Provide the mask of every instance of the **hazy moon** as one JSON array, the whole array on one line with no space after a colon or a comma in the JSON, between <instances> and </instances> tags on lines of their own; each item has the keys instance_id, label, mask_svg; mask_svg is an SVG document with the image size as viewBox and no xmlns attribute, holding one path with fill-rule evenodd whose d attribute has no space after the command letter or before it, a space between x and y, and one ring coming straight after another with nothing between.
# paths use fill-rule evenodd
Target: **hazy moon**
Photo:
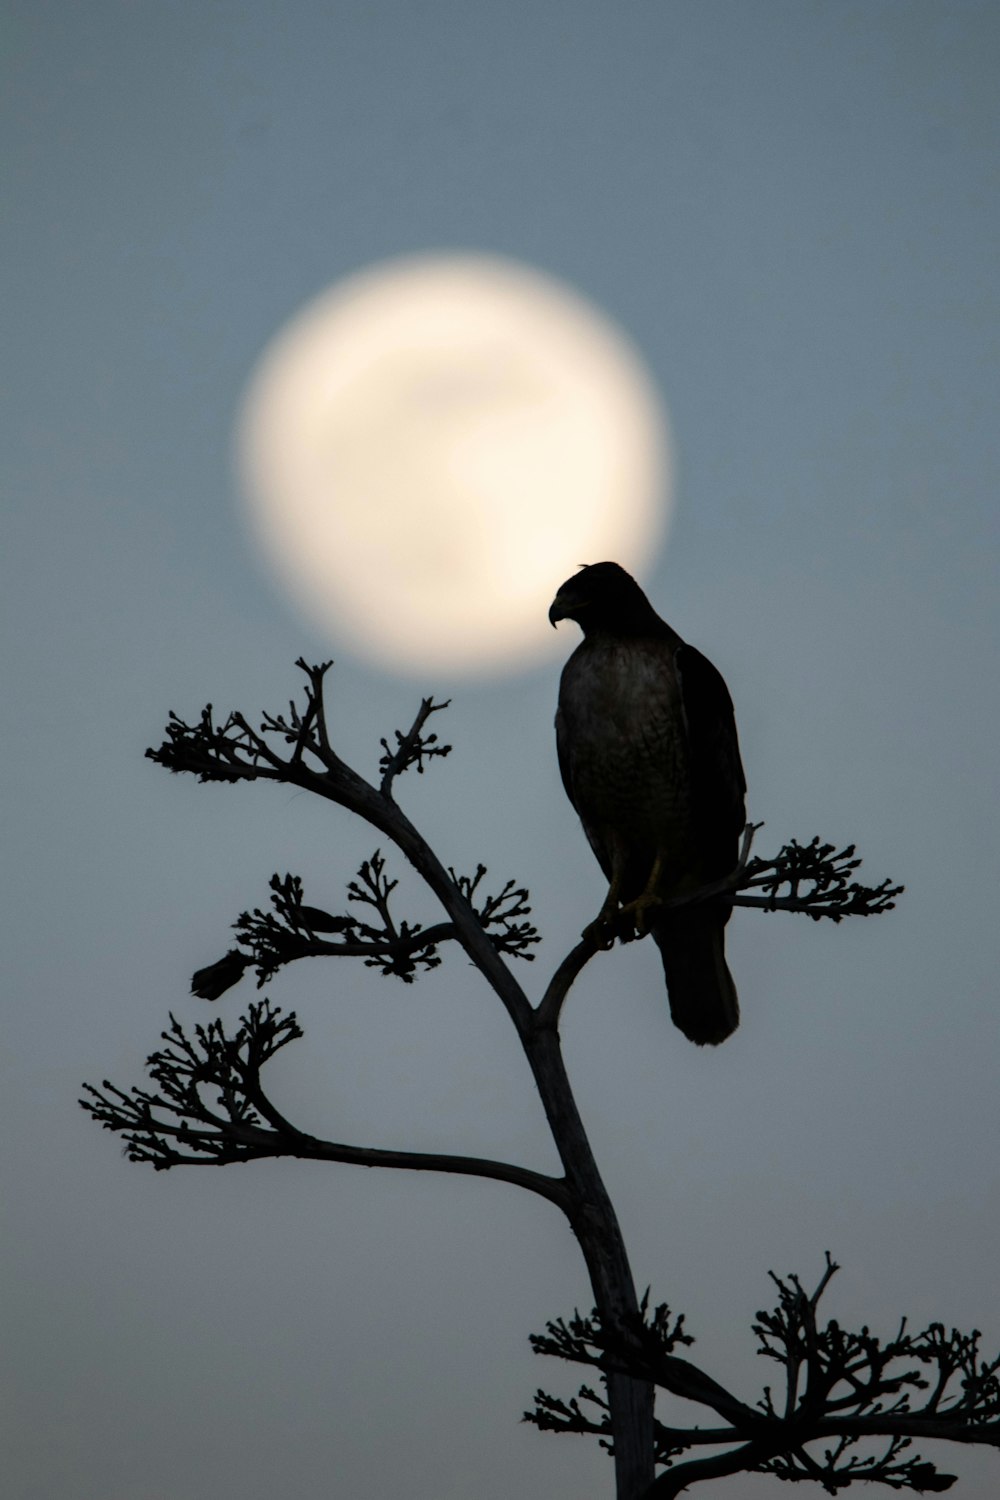
<instances>
[{"instance_id":1,"label":"hazy moon","mask_svg":"<svg viewBox=\"0 0 1000 1500\"><path fill-rule=\"evenodd\" d=\"M339 283L296 315L267 347L247 388L238 434L239 464L254 531L294 599L335 641L398 671L482 673L522 665L547 653L552 637L545 615L555 587L581 564L611 558L639 571L663 536L669 501L669 439L665 412L650 375L622 332L577 293L535 270L489 256L415 257L384 263Z\"/></svg>"}]
</instances>

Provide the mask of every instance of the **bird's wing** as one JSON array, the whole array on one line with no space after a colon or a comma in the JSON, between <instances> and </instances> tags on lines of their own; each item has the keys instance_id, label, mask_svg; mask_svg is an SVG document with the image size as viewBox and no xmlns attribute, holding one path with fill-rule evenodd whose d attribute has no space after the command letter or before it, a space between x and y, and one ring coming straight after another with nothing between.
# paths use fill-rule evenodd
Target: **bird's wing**
<instances>
[{"instance_id":1,"label":"bird's wing","mask_svg":"<svg viewBox=\"0 0 1000 1500\"><path fill-rule=\"evenodd\" d=\"M732 702L723 678L711 662L692 646L684 644L677 648L674 659L680 685L686 733L689 743L692 790L699 822L711 852L712 862L720 864L720 875L726 873L733 863L733 841L744 827L746 782L742 765Z\"/></svg>"},{"instance_id":2,"label":"bird's wing","mask_svg":"<svg viewBox=\"0 0 1000 1500\"><path fill-rule=\"evenodd\" d=\"M569 737L569 732L564 713L561 706L557 710L555 722L557 755L560 773L565 792L572 806L578 811L572 782Z\"/></svg>"},{"instance_id":3,"label":"bird's wing","mask_svg":"<svg viewBox=\"0 0 1000 1500\"><path fill-rule=\"evenodd\" d=\"M579 817L586 837L597 860L606 877L611 879L611 858L596 828L589 822L579 802L574 785L572 734L569 717L564 709L563 704L567 674L579 668L579 653L585 649L582 644L570 659L563 673L555 722L557 755L562 782L568 799Z\"/></svg>"}]
</instances>

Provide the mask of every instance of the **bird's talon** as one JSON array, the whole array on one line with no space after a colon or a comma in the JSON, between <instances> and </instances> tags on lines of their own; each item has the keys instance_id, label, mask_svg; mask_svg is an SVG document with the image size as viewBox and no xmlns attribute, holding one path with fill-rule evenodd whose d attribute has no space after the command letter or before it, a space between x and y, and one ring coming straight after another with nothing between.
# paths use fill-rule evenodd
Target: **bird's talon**
<instances>
[{"instance_id":1,"label":"bird's talon","mask_svg":"<svg viewBox=\"0 0 1000 1500\"><path fill-rule=\"evenodd\" d=\"M620 918L624 918L633 928L636 936L641 937L645 936L648 930L648 919L650 911L654 910L662 904L658 897L640 898L623 906L619 914Z\"/></svg>"},{"instance_id":2,"label":"bird's talon","mask_svg":"<svg viewBox=\"0 0 1000 1500\"><path fill-rule=\"evenodd\" d=\"M601 912L597 918L586 926L581 935L583 940L592 944L599 950L609 950L614 946L615 932L611 920L612 913Z\"/></svg>"}]
</instances>

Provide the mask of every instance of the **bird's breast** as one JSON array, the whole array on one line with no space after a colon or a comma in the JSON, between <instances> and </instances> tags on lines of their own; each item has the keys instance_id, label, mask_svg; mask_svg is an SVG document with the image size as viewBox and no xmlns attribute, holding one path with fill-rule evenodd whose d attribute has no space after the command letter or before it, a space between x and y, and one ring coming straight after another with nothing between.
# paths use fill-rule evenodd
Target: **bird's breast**
<instances>
[{"instance_id":1,"label":"bird's breast","mask_svg":"<svg viewBox=\"0 0 1000 1500\"><path fill-rule=\"evenodd\" d=\"M560 736L572 781L573 797L585 825L602 826L649 846L685 844L692 812L686 735L680 685L674 666L672 649L666 644L629 642L585 643L566 665L560 692Z\"/></svg>"}]
</instances>

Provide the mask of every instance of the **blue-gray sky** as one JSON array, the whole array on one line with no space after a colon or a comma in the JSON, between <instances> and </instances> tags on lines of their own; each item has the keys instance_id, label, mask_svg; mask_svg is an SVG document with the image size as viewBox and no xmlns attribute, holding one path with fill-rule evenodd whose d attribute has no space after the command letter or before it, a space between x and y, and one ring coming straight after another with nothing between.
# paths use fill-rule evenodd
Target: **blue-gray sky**
<instances>
[{"instance_id":1,"label":"blue-gray sky","mask_svg":"<svg viewBox=\"0 0 1000 1500\"><path fill-rule=\"evenodd\" d=\"M192 1023L207 1010L186 996L189 972L224 951L229 921L264 898L272 870L297 869L326 906L376 840L335 812L274 789L201 788L142 760L171 708L280 706L294 687L293 658L341 653L293 613L254 555L240 519L231 464L233 418L254 358L288 315L339 276L391 255L446 248L505 254L567 280L626 328L666 394L677 447L676 517L649 588L664 617L717 661L732 686L762 848L794 835L858 841L869 871L908 883L897 913L837 929L738 911L728 941L745 1023L719 1052L696 1052L669 1025L656 956L644 944L595 960L569 1007L565 1035L575 1080L642 1282L687 1315L703 1361L752 1396L762 1381L747 1325L768 1296L767 1268L817 1275L827 1247L843 1264L830 1311L892 1329L899 1314L981 1328L997 1344L997 702L998 12L993 4L709 0L705 3L161 3L3 5L4 468L5 784L5 1474L15 1500L313 1500L406 1493L418 1500L611 1493L603 1456L517 1424L537 1384L570 1391L574 1373L532 1360L526 1334L588 1298L577 1250L555 1213L505 1187L290 1163L160 1175L129 1165L74 1105L81 1078L136 1081L170 1009ZM275 1066L286 1105L320 1133L377 1144L492 1151L544 1166L552 1152L502 1014L456 958L411 991L348 967L288 974L270 992L299 1011L308 1035ZM335 682L340 743L364 771L423 692L452 693L452 759L400 791L446 861L528 881L547 940L527 980L540 983L601 902L601 879L559 786L551 732L557 668L490 683L396 680L346 658ZM958 1453L965 1500L996 1494L996 1458ZM761 1479L737 1484L748 1500L777 1490Z\"/></svg>"}]
</instances>

